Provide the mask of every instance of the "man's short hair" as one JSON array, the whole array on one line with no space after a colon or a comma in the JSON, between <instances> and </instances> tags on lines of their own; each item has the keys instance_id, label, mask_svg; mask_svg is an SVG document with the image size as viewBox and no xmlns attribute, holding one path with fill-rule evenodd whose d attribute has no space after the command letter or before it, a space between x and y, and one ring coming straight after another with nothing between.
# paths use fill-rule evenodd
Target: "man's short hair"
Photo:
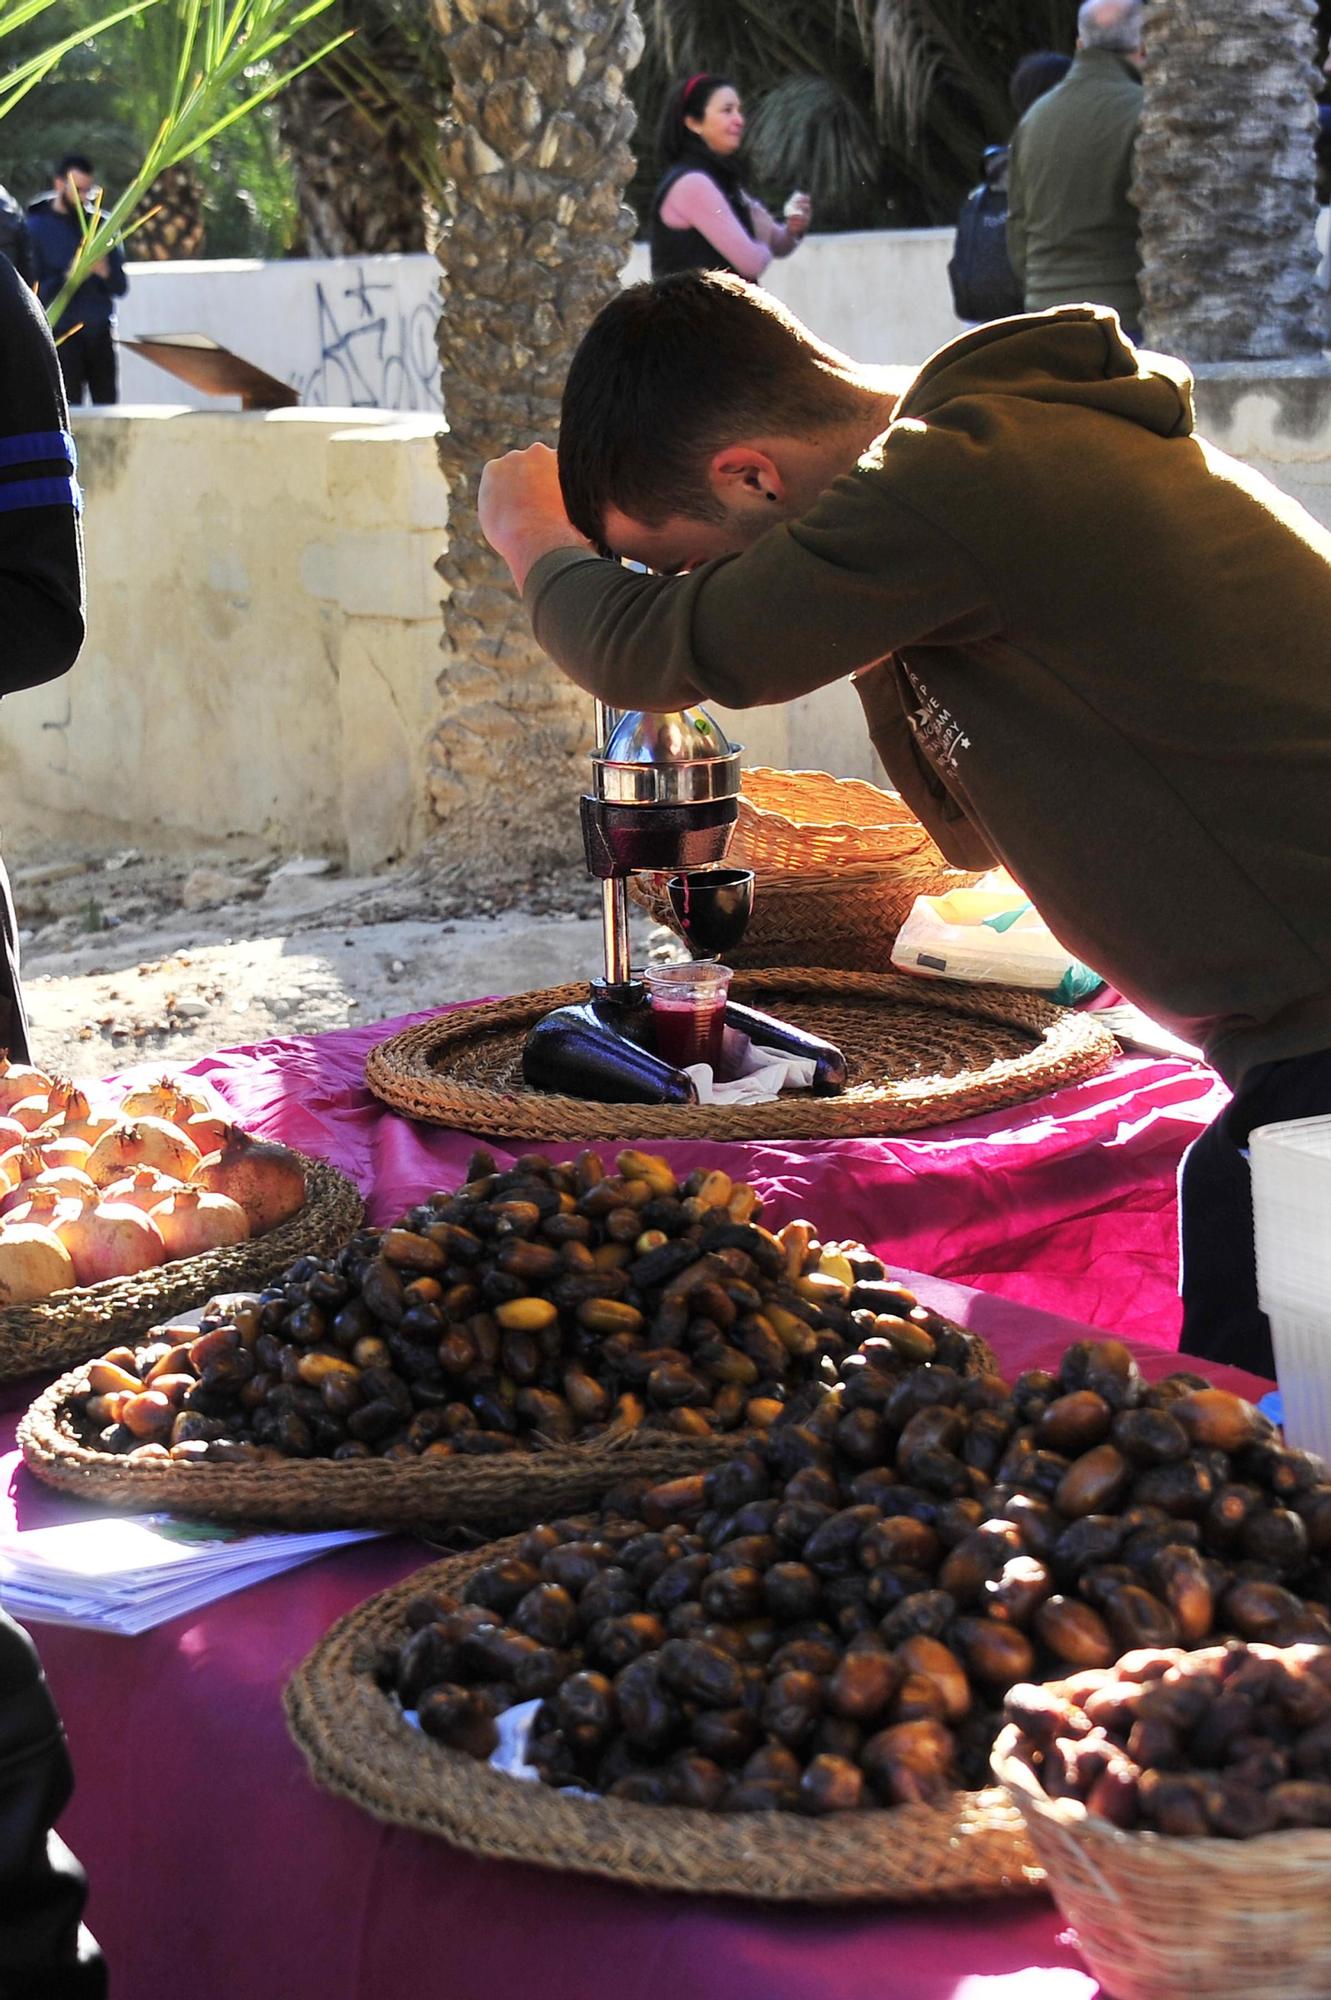
<instances>
[{"instance_id":1,"label":"man's short hair","mask_svg":"<svg viewBox=\"0 0 1331 2000\"><path fill-rule=\"evenodd\" d=\"M1134 53L1142 44L1145 10L1142 0L1085 0L1078 13L1078 39L1083 48L1099 48L1126 54Z\"/></svg>"},{"instance_id":2,"label":"man's short hair","mask_svg":"<svg viewBox=\"0 0 1331 2000\"><path fill-rule=\"evenodd\" d=\"M63 178L71 171L83 172L91 175L94 171L93 163L87 155L77 152L70 152L62 156L55 167L55 177Z\"/></svg>"},{"instance_id":3,"label":"man's short hair","mask_svg":"<svg viewBox=\"0 0 1331 2000\"><path fill-rule=\"evenodd\" d=\"M558 450L559 473L565 508L574 527L602 547L604 516L609 506L650 527L678 514L701 521L722 518L725 510L711 495L706 469L712 454L726 444L763 436L807 436L851 420L864 409L865 388L848 358L823 344L778 301L728 273L690 272L624 290L601 309L576 351L564 389Z\"/></svg>"}]
</instances>

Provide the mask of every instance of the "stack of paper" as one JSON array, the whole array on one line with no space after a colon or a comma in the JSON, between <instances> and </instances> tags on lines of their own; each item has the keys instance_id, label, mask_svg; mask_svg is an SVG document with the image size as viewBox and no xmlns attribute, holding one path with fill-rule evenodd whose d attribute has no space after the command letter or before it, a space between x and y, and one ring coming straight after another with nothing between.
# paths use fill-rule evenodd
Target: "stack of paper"
<instances>
[{"instance_id":1,"label":"stack of paper","mask_svg":"<svg viewBox=\"0 0 1331 2000\"><path fill-rule=\"evenodd\" d=\"M21 1622L51 1622L128 1635L139 1633L220 1597L311 1560L329 1550L373 1537L374 1530L343 1530L314 1533L272 1532L179 1519L167 1514L86 1519L0 1535L0 1605Z\"/></svg>"}]
</instances>

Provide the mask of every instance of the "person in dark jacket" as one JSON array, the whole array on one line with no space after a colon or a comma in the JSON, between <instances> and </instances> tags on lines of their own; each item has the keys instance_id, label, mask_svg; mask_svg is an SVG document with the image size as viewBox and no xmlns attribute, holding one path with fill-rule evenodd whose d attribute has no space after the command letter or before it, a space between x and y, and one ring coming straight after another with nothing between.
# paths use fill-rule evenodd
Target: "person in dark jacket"
<instances>
[{"instance_id":1,"label":"person in dark jacket","mask_svg":"<svg viewBox=\"0 0 1331 2000\"><path fill-rule=\"evenodd\" d=\"M69 403L82 403L85 390L92 404L114 404L118 399L118 368L114 336L115 300L128 292L123 251L117 246L97 262L73 296L56 326L59 359ZM62 158L55 171L53 191L29 205L28 226L36 267L37 294L46 307L56 299L79 252L92 217L93 167L86 155L70 153Z\"/></svg>"},{"instance_id":2,"label":"person in dark jacket","mask_svg":"<svg viewBox=\"0 0 1331 2000\"><path fill-rule=\"evenodd\" d=\"M36 269L29 229L24 214L18 203L4 186L0 184L0 252L9 258L26 285L33 286L36 278Z\"/></svg>"},{"instance_id":3,"label":"person in dark jacket","mask_svg":"<svg viewBox=\"0 0 1331 2000\"><path fill-rule=\"evenodd\" d=\"M0 695L40 684L68 671L84 640L83 573L75 454L52 335L41 308L8 259L0 255L0 624L6 643L0 657ZM32 1642L21 1628L0 1611L0 2000L105 2000L105 1962L81 1920L86 1894L84 1872L52 1827L72 1794L72 1774L64 1732ZM0 1041L15 1058L29 1054L18 977L16 930L7 881L0 869Z\"/></svg>"},{"instance_id":4,"label":"person in dark jacket","mask_svg":"<svg viewBox=\"0 0 1331 2000\"><path fill-rule=\"evenodd\" d=\"M1013 273L1007 247L1009 147L991 144L984 149L981 183L969 192L960 210L952 258L948 268L955 313L963 322L978 323L1023 311L1023 289ZM1071 67L1071 57L1043 49L1023 57L1011 74L1008 93L1018 120L1032 104L1062 81Z\"/></svg>"},{"instance_id":5,"label":"person in dark jacket","mask_svg":"<svg viewBox=\"0 0 1331 2000\"><path fill-rule=\"evenodd\" d=\"M93 1937L81 1921L86 1895L86 1878L76 1859L52 1828L72 1793L72 1772L63 1728L30 1637L0 1610L0 2000L106 2000L106 1965Z\"/></svg>"},{"instance_id":6,"label":"person in dark jacket","mask_svg":"<svg viewBox=\"0 0 1331 2000\"><path fill-rule=\"evenodd\" d=\"M1129 196L1143 93L1139 74L1145 9L1140 0L1086 0L1078 15L1078 50L1066 79L1029 109L1014 131L1010 149L1007 236L1010 263L1023 288L1027 312L1086 301L1115 309L1131 338L1141 326L1139 215Z\"/></svg>"},{"instance_id":7,"label":"person in dark jacket","mask_svg":"<svg viewBox=\"0 0 1331 2000\"><path fill-rule=\"evenodd\" d=\"M75 479L76 458L52 336L40 306L7 259L0 258L0 627L6 638L0 657L0 697L52 680L70 669L83 642L83 578L79 491ZM17 932L7 879L0 864L0 1044L16 1059L28 1055L26 1026L19 984Z\"/></svg>"},{"instance_id":8,"label":"person in dark jacket","mask_svg":"<svg viewBox=\"0 0 1331 2000\"><path fill-rule=\"evenodd\" d=\"M653 279L693 269L723 270L756 282L773 258L788 256L798 247L809 227L812 206L807 195L795 192L786 204L784 222L779 223L742 187L736 159L746 125L738 93L728 80L711 72L690 76L667 100L657 146L666 168L653 196L650 220L651 272Z\"/></svg>"}]
</instances>

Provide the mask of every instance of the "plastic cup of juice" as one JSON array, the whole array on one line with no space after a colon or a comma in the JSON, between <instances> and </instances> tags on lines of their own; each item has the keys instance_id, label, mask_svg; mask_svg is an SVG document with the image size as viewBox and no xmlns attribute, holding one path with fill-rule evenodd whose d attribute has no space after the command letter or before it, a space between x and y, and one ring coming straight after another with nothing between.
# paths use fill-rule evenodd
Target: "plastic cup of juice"
<instances>
[{"instance_id":1,"label":"plastic cup of juice","mask_svg":"<svg viewBox=\"0 0 1331 2000\"><path fill-rule=\"evenodd\" d=\"M690 963L646 968L643 977L648 989L656 1051L662 1060L679 1069L705 1062L716 1072L721 1058L725 1010L732 970L708 960Z\"/></svg>"}]
</instances>

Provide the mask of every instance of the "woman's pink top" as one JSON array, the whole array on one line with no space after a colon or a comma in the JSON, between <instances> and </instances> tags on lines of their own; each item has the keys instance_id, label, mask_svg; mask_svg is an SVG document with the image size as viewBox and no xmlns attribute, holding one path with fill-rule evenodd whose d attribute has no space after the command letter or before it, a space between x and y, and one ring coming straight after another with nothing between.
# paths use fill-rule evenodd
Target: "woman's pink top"
<instances>
[{"instance_id":1,"label":"woman's pink top","mask_svg":"<svg viewBox=\"0 0 1331 2000\"><path fill-rule=\"evenodd\" d=\"M761 276L774 256L788 256L799 240L750 195L743 195L752 219L753 235L746 233L714 181L700 171L683 174L669 189L660 209L661 219L671 229L696 229L739 274L754 281Z\"/></svg>"}]
</instances>

